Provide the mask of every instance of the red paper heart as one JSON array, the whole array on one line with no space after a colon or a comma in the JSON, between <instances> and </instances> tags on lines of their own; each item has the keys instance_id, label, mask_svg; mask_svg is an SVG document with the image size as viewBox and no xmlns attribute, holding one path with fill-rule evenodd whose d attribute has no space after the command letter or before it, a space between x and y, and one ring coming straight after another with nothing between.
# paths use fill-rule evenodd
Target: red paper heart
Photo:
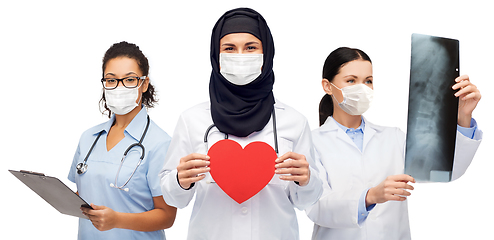
<instances>
[{"instance_id":1,"label":"red paper heart","mask_svg":"<svg viewBox=\"0 0 494 240\"><path fill-rule=\"evenodd\" d=\"M249 144L243 150L240 144L232 140L227 139L216 142L209 150L208 155L210 158L210 173L213 179L224 192L239 204L249 199L263 189L270 181L274 174L275 167L274 167L277 154L271 146L263 142L253 142Z\"/></svg>"}]
</instances>

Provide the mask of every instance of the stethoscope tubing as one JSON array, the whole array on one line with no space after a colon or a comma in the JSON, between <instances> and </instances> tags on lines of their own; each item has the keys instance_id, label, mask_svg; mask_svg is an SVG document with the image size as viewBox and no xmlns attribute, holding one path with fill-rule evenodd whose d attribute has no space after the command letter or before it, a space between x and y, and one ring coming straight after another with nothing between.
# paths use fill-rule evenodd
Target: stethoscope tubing
<instances>
[{"instance_id":1,"label":"stethoscope tubing","mask_svg":"<svg viewBox=\"0 0 494 240\"><path fill-rule=\"evenodd\" d=\"M276 118L275 111L274 107L272 112L273 126L273 131L274 137L275 151L278 156L279 156L278 145L277 135ZM211 129L215 127L215 125L213 122L207 129L204 135L204 143L206 147L206 152L208 149L208 137L211 130ZM225 138L223 139L228 139L228 135L229 134L225 133Z\"/></svg>"},{"instance_id":2,"label":"stethoscope tubing","mask_svg":"<svg viewBox=\"0 0 494 240\"><path fill-rule=\"evenodd\" d=\"M131 179L137 169L140 165L145 155L145 148L142 143L147 133L150 123L150 119L148 114L147 119L147 121L145 129L138 143L131 144L126 150L123 155L118 169L116 175L115 180L115 184L111 183L110 186L113 187L126 191L128 191L128 188L124 188ZM118 179L119 174L124 161L129 151L135 147L140 147L142 151L140 158L137 164L132 173L125 183L121 186L120 187L117 185ZM86 172L87 170L88 165L87 164L87 160L93 149L103 132L104 131L100 131L100 132L93 143L85 158L82 163L80 163L76 166L77 172L78 174L82 174Z\"/></svg>"}]
</instances>

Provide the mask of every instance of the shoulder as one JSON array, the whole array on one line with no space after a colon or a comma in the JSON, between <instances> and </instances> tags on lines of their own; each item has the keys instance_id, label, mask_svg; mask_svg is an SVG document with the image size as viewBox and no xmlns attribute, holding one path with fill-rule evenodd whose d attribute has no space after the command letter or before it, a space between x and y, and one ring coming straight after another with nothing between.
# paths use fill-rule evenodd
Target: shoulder
<instances>
[{"instance_id":1,"label":"shoulder","mask_svg":"<svg viewBox=\"0 0 494 240\"><path fill-rule=\"evenodd\" d=\"M99 133L105 130L105 129L109 123L110 120L106 121L108 122L104 122L87 129L81 134L79 139L78 148L83 149L89 149L89 148L95 141Z\"/></svg>"},{"instance_id":2,"label":"shoulder","mask_svg":"<svg viewBox=\"0 0 494 240\"><path fill-rule=\"evenodd\" d=\"M208 126L213 123L210 111L210 102L208 101L196 105L187 109L181 113L178 119L173 135L178 136L175 134L192 134L193 137L196 132L201 132L206 130Z\"/></svg>"},{"instance_id":3,"label":"shoulder","mask_svg":"<svg viewBox=\"0 0 494 240\"><path fill-rule=\"evenodd\" d=\"M182 112L181 117L184 118L189 118L195 116L201 116L205 114L209 114L210 116L210 102L208 101L206 102L204 102L191 107Z\"/></svg>"},{"instance_id":4,"label":"shoulder","mask_svg":"<svg viewBox=\"0 0 494 240\"><path fill-rule=\"evenodd\" d=\"M171 138L169 134L167 133L152 120L151 120L150 124L150 128L148 132L154 137L152 138L156 138L156 140L163 142L170 142L171 140Z\"/></svg>"},{"instance_id":5,"label":"shoulder","mask_svg":"<svg viewBox=\"0 0 494 240\"><path fill-rule=\"evenodd\" d=\"M365 119L365 123L366 127L369 127L375 130L377 134L381 134L385 135L394 136L400 138L405 138L405 134L400 128L396 127L383 126L372 123Z\"/></svg>"},{"instance_id":6,"label":"shoulder","mask_svg":"<svg viewBox=\"0 0 494 240\"><path fill-rule=\"evenodd\" d=\"M204 122L212 122L212 120L210 110L210 102L208 101L196 105L187 109L183 112L182 112L180 116L179 121L183 121L186 125L192 124L197 125L197 124L201 125L203 121Z\"/></svg>"},{"instance_id":7,"label":"shoulder","mask_svg":"<svg viewBox=\"0 0 494 240\"><path fill-rule=\"evenodd\" d=\"M279 134L277 135L283 138L295 141L297 141L303 136L310 136L310 128L307 120L304 115L303 115L293 108L277 100L276 99L275 108L275 112L276 128Z\"/></svg>"},{"instance_id":8,"label":"shoulder","mask_svg":"<svg viewBox=\"0 0 494 240\"><path fill-rule=\"evenodd\" d=\"M84 131L81 136L81 140L85 139L86 138L90 137L94 135L96 135L100 132L106 129L105 128L105 127L108 123L108 121L107 121L94 126Z\"/></svg>"},{"instance_id":9,"label":"shoulder","mask_svg":"<svg viewBox=\"0 0 494 240\"><path fill-rule=\"evenodd\" d=\"M307 124L307 120L305 116L293 108L276 99L275 108L275 114L280 115L282 115L284 119L285 118L289 119L290 121Z\"/></svg>"}]
</instances>

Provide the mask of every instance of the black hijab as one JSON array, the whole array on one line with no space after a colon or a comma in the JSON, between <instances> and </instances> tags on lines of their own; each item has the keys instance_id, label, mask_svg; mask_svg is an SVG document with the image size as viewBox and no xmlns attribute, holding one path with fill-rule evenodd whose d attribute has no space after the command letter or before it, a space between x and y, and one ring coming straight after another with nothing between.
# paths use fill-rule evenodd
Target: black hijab
<instances>
[{"instance_id":1,"label":"black hijab","mask_svg":"<svg viewBox=\"0 0 494 240\"><path fill-rule=\"evenodd\" d=\"M262 130L269 120L274 107L275 100L272 91L274 80L273 66L274 48L273 39L270 31L263 17L257 12L248 8L238 8L226 12L217 22L212 31L210 56L212 68L209 88L211 105L211 115L214 123L221 132L241 137L247 136L253 132ZM231 33L243 33L243 32L252 34L261 40L263 47L263 63L262 72L260 76L252 82L246 85L238 86L231 83L221 75L219 67L219 59L220 39L225 35ZM254 26L257 22L258 30Z\"/></svg>"}]
</instances>

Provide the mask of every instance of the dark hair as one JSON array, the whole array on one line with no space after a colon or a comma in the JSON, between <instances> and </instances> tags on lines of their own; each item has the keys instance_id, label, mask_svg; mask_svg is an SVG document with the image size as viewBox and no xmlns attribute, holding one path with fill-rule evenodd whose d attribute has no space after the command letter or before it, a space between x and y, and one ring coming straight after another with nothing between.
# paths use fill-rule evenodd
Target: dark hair
<instances>
[{"instance_id":1,"label":"dark hair","mask_svg":"<svg viewBox=\"0 0 494 240\"><path fill-rule=\"evenodd\" d=\"M372 62L370 58L366 53L361 50L354 48L340 47L329 54L324 63L322 77L330 82L332 82L335 76L339 73L341 68L349 62L360 59L367 61ZM319 108L319 112L320 124L321 125L326 121L327 117L333 115L333 102L332 97L327 94L321 99Z\"/></svg>"},{"instance_id":2,"label":"dark hair","mask_svg":"<svg viewBox=\"0 0 494 240\"><path fill-rule=\"evenodd\" d=\"M148 60L142 52L137 45L123 41L118 43L113 44L106 52L103 58L103 64L102 66L103 76L108 62L113 59L120 57L125 57L133 59L137 62L140 70L144 76L148 76L149 72L149 65ZM154 107L157 102L156 93L154 86L149 82L147 91L142 94L142 103L145 107L150 108ZM111 117L111 110L107 107L106 102L104 91L100 100L100 108L103 107L102 113L108 112L108 117Z\"/></svg>"}]
</instances>

